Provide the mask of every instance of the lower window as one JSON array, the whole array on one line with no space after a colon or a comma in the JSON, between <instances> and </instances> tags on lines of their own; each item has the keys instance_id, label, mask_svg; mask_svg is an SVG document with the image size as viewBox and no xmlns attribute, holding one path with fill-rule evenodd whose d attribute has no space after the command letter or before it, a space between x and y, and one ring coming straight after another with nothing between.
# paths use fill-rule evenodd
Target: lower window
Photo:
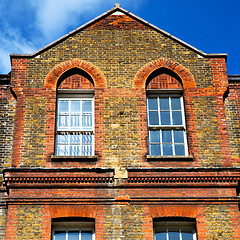
<instances>
[{"instance_id":1,"label":"lower window","mask_svg":"<svg viewBox=\"0 0 240 240\"><path fill-rule=\"evenodd\" d=\"M92 221L79 221L81 222L75 221L70 221L68 222L53 222L52 240L93 240L95 239L94 228L94 222Z\"/></svg>"},{"instance_id":2,"label":"lower window","mask_svg":"<svg viewBox=\"0 0 240 240\"><path fill-rule=\"evenodd\" d=\"M155 222L154 223L154 240L197 240L195 224L195 222L171 221L157 221Z\"/></svg>"}]
</instances>

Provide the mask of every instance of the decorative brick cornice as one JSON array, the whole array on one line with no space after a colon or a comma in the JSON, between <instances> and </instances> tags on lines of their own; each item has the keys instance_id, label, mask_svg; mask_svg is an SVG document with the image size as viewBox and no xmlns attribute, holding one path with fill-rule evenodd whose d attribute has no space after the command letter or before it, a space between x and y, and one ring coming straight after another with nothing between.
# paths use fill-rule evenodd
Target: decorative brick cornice
<instances>
[{"instance_id":1,"label":"decorative brick cornice","mask_svg":"<svg viewBox=\"0 0 240 240\"><path fill-rule=\"evenodd\" d=\"M184 90L186 88L195 87L195 81L193 75L184 67L180 64L169 59L161 58L152 61L143 66L135 75L133 83L135 88L145 88L146 86L146 81L150 74L156 70L158 69L165 68L172 71L180 77L182 81Z\"/></svg>"},{"instance_id":2,"label":"decorative brick cornice","mask_svg":"<svg viewBox=\"0 0 240 240\"><path fill-rule=\"evenodd\" d=\"M239 177L223 176L196 176L198 177L190 176L178 177L172 176L174 177L129 177L128 179L128 183L132 184L151 185L160 185L164 184L165 185L170 184L174 184L177 186L180 184L184 184L199 185L208 184L206 185L219 184L225 184L229 185L230 184L237 185L239 180L240 180L240 175Z\"/></svg>"},{"instance_id":3,"label":"decorative brick cornice","mask_svg":"<svg viewBox=\"0 0 240 240\"><path fill-rule=\"evenodd\" d=\"M44 86L45 88L56 89L57 87L57 82L60 76L67 71L74 68L78 68L84 71L90 75L94 82L94 86L97 87L104 88L106 85L106 81L105 77L99 68L98 68L91 63L84 60L81 60L77 58L74 59L70 60L69 60L56 65L47 75L45 81Z\"/></svg>"}]
</instances>

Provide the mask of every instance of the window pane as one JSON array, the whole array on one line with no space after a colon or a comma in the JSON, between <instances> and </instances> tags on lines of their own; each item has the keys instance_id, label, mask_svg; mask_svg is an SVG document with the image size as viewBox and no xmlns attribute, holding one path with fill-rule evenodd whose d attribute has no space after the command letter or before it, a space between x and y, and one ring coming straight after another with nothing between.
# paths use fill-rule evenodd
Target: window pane
<instances>
[{"instance_id":1,"label":"window pane","mask_svg":"<svg viewBox=\"0 0 240 240\"><path fill-rule=\"evenodd\" d=\"M173 121L173 125L182 125L182 116L181 111L173 111L172 114Z\"/></svg>"},{"instance_id":2,"label":"window pane","mask_svg":"<svg viewBox=\"0 0 240 240\"><path fill-rule=\"evenodd\" d=\"M160 145L156 144L150 144L150 155L154 156L158 156L162 154L161 153Z\"/></svg>"},{"instance_id":3,"label":"window pane","mask_svg":"<svg viewBox=\"0 0 240 240\"><path fill-rule=\"evenodd\" d=\"M71 101L71 114L80 114L80 101L79 101L73 100L75 101Z\"/></svg>"},{"instance_id":4,"label":"window pane","mask_svg":"<svg viewBox=\"0 0 240 240\"><path fill-rule=\"evenodd\" d=\"M80 129L80 116L71 116L71 123L70 127L72 128L76 128Z\"/></svg>"},{"instance_id":5,"label":"window pane","mask_svg":"<svg viewBox=\"0 0 240 240\"><path fill-rule=\"evenodd\" d=\"M155 233L155 239L158 240L167 240L166 233L165 232L163 233Z\"/></svg>"},{"instance_id":6,"label":"window pane","mask_svg":"<svg viewBox=\"0 0 240 240\"><path fill-rule=\"evenodd\" d=\"M173 98L172 96L171 100L171 104L172 110L181 110L181 103L180 98Z\"/></svg>"},{"instance_id":7,"label":"window pane","mask_svg":"<svg viewBox=\"0 0 240 240\"><path fill-rule=\"evenodd\" d=\"M93 235L91 231L81 231L81 240L92 240L92 235Z\"/></svg>"},{"instance_id":8,"label":"window pane","mask_svg":"<svg viewBox=\"0 0 240 240\"><path fill-rule=\"evenodd\" d=\"M193 240L193 234L191 233L182 233L182 240Z\"/></svg>"},{"instance_id":9,"label":"window pane","mask_svg":"<svg viewBox=\"0 0 240 240\"><path fill-rule=\"evenodd\" d=\"M82 116L82 128L85 129L91 129L92 125L92 116L91 115L89 116Z\"/></svg>"},{"instance_id":10,"label":"window pane","mask_svg":"<svg viewBox=\"0 0 240 240\"><path fill-rule=\"evenodd\" d=\"M167 144L163 144L163 155L173 155L172 147L173 146L169 144L165 145Z\"/></svg>"},{"instance_id":11,"label":"window pane","mask_svg":"<svg viewBox=\"0 0 240 240\"><path fill-rule=\"evenodd\" d=\"M57 155L60 156L68 156L69 155L68 150L69 149L67 145L58 145L57 148Z\"/></svg>"},{"instance_id":12,"label":"window pane","mask_svg":"<svg viewBox=\"0 0 240 240\"><path fill-rule=\"evenodd\" d=\"M162 142L165 143L172 143L172 135L171 130L162 130Z\"/></svg>"},{"instance_id":13,"label":"window pane","mask_svg":"<svg viewBox=\"0 0 240 240\"><path fill-rule=\"evenodd\" d=\"M92 101L82 101L82 112L83 114L92 113Z\"/></svg>"},{"instance_id":14,"label":"window pane","mask_svg":"<svg viewBox=\"0 0 240 240\"><path fill-rule=\"evenodd\" d=\"M80 145L70 145L70 151L69 156L80 156L81 154Z\"/></svg>"},{"instance_id":15,"label":"window pane","mask_svg":"<svg viewBox=\"0 0 240 240\"><path fill-rule=\"evenodd\" d=\"M171 232L167 233L169 234L169 240L180 240L180 237L179 232Z\"/></svg>"},{"instance_id":16,"label":"window pane","mask_svg":"<svg viewBox=\"0 0 240 240\"><path fill-rule=\"evenodd\" d=\"M81 135L70 135L70 143L72 144L76 144L81 142Z\"/></svg>"},{"instance_id":17,"label":"window pane","mask_svg":"<svg viewBox=\"0 0 240 240\"><path fill-rule=\"evenodd\" d=\"M184 143L184 135L183 131L174 131L174 142L177 143Z\"/></svg>"},{"instance_id":18,"label":"window pane","mask_svg":"<svg viewBox=\"0 0 240 240\"><path fill-rule=\"evenodd\" d=\"M170 125L170 112L168 111L163 111L165 112L161 111L160 113L161 119L161 125Z\"/></svg>"},{"instance_id":19,"label":"window pane","mask_svg":"<svg viewBox=\"0 0 240 240\"><path fill-rule=\"evenodd\" d=\"M68 234L68 240L79 240L79 232L77 231L69 231Z\"/></svg>"},{"instance_id":20,"label":"window pane","mask_svg":"<svg viewBox=\"0 0 240 240\"><path fill-rule=\"evenodd\" d=\"M69 101L65 101L61 100L59 102L59 114L68 114L69 112Z\"/></svg>"},{"instance_id":21,"label":"window pane","mask_svg":"<svg viewBox=\"0 0 240 240\"><path fill-rule=\"evenodd\" d=\"M63 128L68 128L69 126L69 116L59 116L58 119L58 129Z\"/></svg>"},{"instance_id":22,"label":"window pane","mask_svg":"<svg viewBox=\"0 0 240 240\"><path fill-rule=\"evenodd\" d=\"M91 144L92 142L92 135L82 135L82 143L85 144Z\"/></svg>"},{"instance_id":23,"label":"window pane","mask_svg":"<svg viewBox=\"0 0 240 240\"><path fill-rule=\"evenodd\" d=\"M159 99L160 103L160 110L169 110L169 98L161 98Z\"/></svg>"},{"instance_id":24,"label":"window pane","mask_svg":"<svg viewBox=\"0 0 240 240\"><path fill-rule=\"evenodd\" d=\"M151 110L158 110L157 98L148 98L148 109Z\"/></svg>"},{"instance_id":25,"label":"window pane","mask_svg":"<svg viewBox=\"0 0 240 240\"><path fill-rule=\"evenodd\" d=\"M158 112L149 111L149 125L159 125L159 121Z\"/></svg>"},{"instance_id":26,"label":"window pane","mask_svg":"<svg viewBox=\"0 0 240 240\"><path fill-rule=\"evenodd\" d=\"M160 143L160 131L150 131L150 143Z\"/></svg>"},{"instance_id":27,"label":"window pane","mask_svg":"<svg viewBox=\"0 0 240 240\"><path fill-rule=\"evenodd\" d=\"M184 145L175 145L175 155L181 155L181 156L185 155L185 149Z\"/></svg>"},{"instance_id":28,"label":"window pane","mask_svg":"<svg viewBox=\"0 0 240 240\"><path fill-rule=\"evenodd\" d=\"M57 135L57 142L60 143L67 144L68 142L69 135Z\"/></svg>"},{"instance_id":29,"label":"window pane","mask_svg":"<svg viewBox=\"0 0 240 240\"><path fill-rule=\"evenodd\" d=\"M55 231L54 234L54 239L57 240L66 240L66 232L64 231Z\"/></svg>"},{"instance_id":30,"label":"window pane","mask_svg":"<svg viewBox=\"0 0 240 240\"><path fill-rule=\"evenodd\" d=\"M82 145L82 156L91 156L92 154L92 145Z\"/></svg>"}]
</instances>

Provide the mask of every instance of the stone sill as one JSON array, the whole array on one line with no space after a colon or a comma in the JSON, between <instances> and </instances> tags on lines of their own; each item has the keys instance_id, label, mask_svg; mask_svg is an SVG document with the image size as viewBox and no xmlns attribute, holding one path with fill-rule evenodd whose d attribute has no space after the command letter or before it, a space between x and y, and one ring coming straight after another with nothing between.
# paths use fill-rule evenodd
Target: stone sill
<instances>
[{"instance_id":1,"label":"stone sill","mask_svg":"<svg viewBox=\"0 0 240 240\"><path fill-rule=\"evenodd\" d=\"M193 161L193 157L192 155L188 156L153 156L147 155L147 160L152 161Z\"/></svg>"},{"instance_id":2,"label":"stone sill","mask_svg":"<svg viewBox=\"0 0 240 240\"><path fill-rule=\"evenodd\" d=\"M52 155L51 158L51 160L55 162L60 161L69 161L84 162L97 161L97 157L96 155L92 156L56 156Z\"/></svg>"}]
</instances>

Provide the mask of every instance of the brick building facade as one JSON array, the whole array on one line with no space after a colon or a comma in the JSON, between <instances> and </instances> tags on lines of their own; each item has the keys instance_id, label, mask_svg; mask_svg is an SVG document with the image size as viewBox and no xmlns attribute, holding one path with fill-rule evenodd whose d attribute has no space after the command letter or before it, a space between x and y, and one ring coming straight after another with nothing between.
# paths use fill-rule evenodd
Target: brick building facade
<instances>
[{"instance_id":1,"label":"brick building facade","mask_svg":"<svg viewBox=\"0 0 240 240\"><path fill-rule=\"evenodd\" d=\"M226 66L226 54L205 54L116 5L114 8L42 49L30 55L11 55L12 70L9 75L0 75L1 91L1 119L0 142L1 155L0 170L0 239L13 240L46 239L117 239L219 240L240 239L239 183L240 178L240 76L228 76Z\"/></svg>"}]
</instances>

